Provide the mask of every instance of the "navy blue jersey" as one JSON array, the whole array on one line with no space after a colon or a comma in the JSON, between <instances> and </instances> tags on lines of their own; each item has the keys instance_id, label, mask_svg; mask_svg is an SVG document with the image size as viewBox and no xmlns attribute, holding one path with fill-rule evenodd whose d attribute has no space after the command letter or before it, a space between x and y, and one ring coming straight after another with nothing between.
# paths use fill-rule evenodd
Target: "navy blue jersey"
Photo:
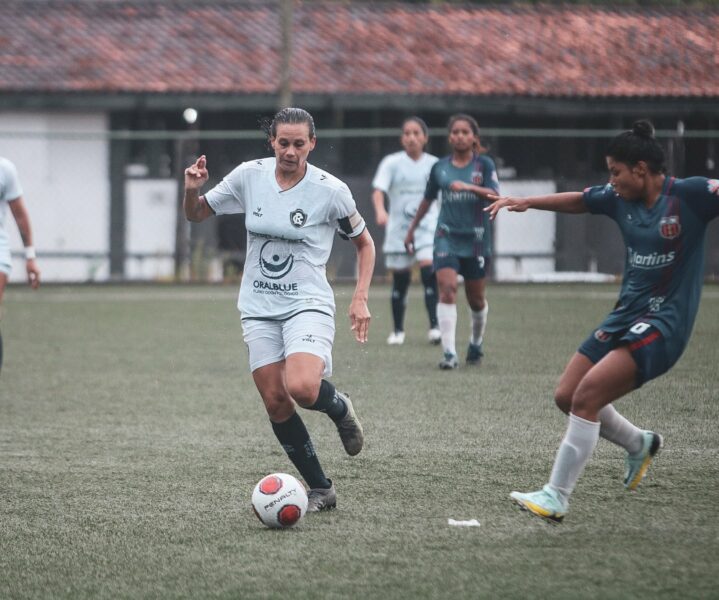
<instances>
[{"instance_id":1,"label":"navy blue jersey","mask_svg":"<svg viewBox=\"0 0 719 600\"><path fill-rule=\"evenodd\" d=\"M470 191L452 191L449 186L454 180L492 189L499 195L499 184L495 165L492 159L485 155L474 155L473 160L460 169L452 164L451 156L445 157L436 162L431 169L424 196L428 201L433 201L441 195L441 204L435 236L435 251L439 241L449 254L462 257L491 256L492 240L491 221L483 209L489 204L485 199Z\"/></svg>"},{"instance_id":2,"label":"navy blue jersey","mask_svg":"<svg viewBox=\"0 0 719 600\"><path fill-rule=\"evenodd\" d=\"M656 327L666 339L673 353L681 353L688 340L697 314L703 279L705 235L707 223L719 214L719 181L700 177L681 179L666 177L660 197L652 208L647 209L643 202L626 200L617 194L611 185L593 187L585 190L583 200L591 213L608 215L617 223L621 231L627 251L621 290L617 305L600 326L601 331L612 333L645 323Z\"/></svg>"}]
</instances>

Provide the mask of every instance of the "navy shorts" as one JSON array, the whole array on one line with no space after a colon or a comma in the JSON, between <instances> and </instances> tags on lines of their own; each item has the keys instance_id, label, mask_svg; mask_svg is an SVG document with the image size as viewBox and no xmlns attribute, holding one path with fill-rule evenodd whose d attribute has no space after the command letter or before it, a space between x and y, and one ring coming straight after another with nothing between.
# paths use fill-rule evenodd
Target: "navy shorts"
<instances>
[{"instance_id":1,"label":"navy shorts","mask_svg":"<svg viewBox=\"0 0 719 600\"><path fill-rule=\"evenodd\" d=\"M610 352L618 347L627 346L637 366L637 387L641 387L644 383L658 377L669 370L676 362L681 354L669 352L665 338L657 328L650 324L642 322L638 322L629 328L610 333L598 328L580 345L578 352L582 354L595 364Z\"/></svg>"},{"instance_id":2,"label":"navy shorts","mask_svg":"<svg viewBox=\"0 0 719 600\"><path fill-rule=\"evenodd\" d=\"M481 256L477 257L461 257L452 255L440 256L435 254L433 260L433 267L435 272L443 268L451 268L463 276L465 280L479 280L484 278L489 268L489 258Z\"/></svg>"}]
</instances>

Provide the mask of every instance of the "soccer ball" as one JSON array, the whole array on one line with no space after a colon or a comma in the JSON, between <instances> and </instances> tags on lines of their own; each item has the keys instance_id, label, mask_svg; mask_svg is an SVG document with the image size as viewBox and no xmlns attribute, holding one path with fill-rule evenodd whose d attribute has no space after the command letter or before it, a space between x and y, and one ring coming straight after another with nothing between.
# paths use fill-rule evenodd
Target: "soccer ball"
<instances>
[{"instance_id":1,"label":"soccer ball","mask_svg":"<svg viewBox=\"0 0 719 600\"><path fill-rule=\"evenodd\" d=\"M296 525L303 517L307 509L308 499L306 491L302 483L293 476L285 473L275 473L266 476L257 483L252 494L252 505L255 513L262 523L271 528L284 528Z\"/></svg>"}]
</instances>

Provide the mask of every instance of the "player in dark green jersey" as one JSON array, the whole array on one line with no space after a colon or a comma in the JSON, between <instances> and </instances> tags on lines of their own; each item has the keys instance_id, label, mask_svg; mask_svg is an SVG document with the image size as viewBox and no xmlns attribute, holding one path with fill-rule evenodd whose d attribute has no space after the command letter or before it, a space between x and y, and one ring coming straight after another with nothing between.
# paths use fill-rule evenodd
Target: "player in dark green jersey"
<instances>
[{"instance_id":1,"label":"player in dark green jersey","mask_svg":"<svg viewBox=\"0 0 719 600\"><path fill-rule=\"evenodd\" d=\"M457 315L456 300L459 274L463 276L466 297L470 307L472 326L466 361L470 365L478 365L483 355L482 344L487 321L488 305L486 298L486 275L491 254L491 222L483 210L488 204L486 196L499 193L499 185L494 161L484 153L479 140L479 127L473 116L458 114L451 117L448 125L451 154L433 165L424 195L406 235L405 245L410 252L414 251L414 232L429 210L432 202L441 196L441 206L434 238L433 265L436 273L439 292L437 315L444 355L439 365L441 369L455 369L458 365L455 338Z\"/></svg>"},{"instance_id":2,"label":"player in dark green jersey","mask_svg":"<svg viewBox=\"0 0 719 600\"><path fill-rule=\"evenodd\" d=\"M654 127L647 121L637 121L632 129L614 138L606 153L610 184L572 192L525 198L497 198L488 210L493 219L502 207L520 213L530 208L569 213L594 213L609 216L619 225L627 248L623 281L617 306L582 344L566 366L555 393L556 404L569 416L568 428L558 451L549 482L541 491L529 493L511 492L512 500L533 514L560 522L568 509L568 500L600 437L622 446L627 451L624 484L629 491L637 488L653 458L662 446L662 437L657 433L639 429L616 411L612 402L669 370L680 357L688 341L698 309L703 277L706 225L719 214L719 180L694 177L681 180L665 174L663 150L654 137Z\"/></svg>"}]
</instances>

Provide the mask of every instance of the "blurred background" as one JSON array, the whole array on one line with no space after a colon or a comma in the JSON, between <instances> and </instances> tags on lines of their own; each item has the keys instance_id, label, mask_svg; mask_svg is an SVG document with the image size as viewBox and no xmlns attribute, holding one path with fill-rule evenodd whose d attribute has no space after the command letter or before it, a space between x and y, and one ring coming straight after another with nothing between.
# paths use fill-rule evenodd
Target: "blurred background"
<instances>
[{"instance_id":1,"label":"blurred background","mask_svg":"<svg viewBox=\"0 0 719 600\"><path fill-rule=\"evenodd\" d=\"M477 118L485 147L498 165L502 193L521 195L580 189L607 181L603 152L609 139L641 117L653 120L672 175L717 177L719 10L716 2L587 2L537 3L223 1L193 0L5 0L0 15L0 153L18 166L45 281L80 282L135 281L236 281L243 270L246 240L243 216L226 216L190 226L181 213L183 170L201 154L208 155L209 188L242 161L270 155L263 128L279 108L295 104L312 112L319 142L309 161L346 181L380 248L385 233L375 225L370 198L372 176L382 156L399 150L399 127L404 116L419 115L430 125L429 153L446 155L446 120L458 111ZM523 216L503 214L496 224L494 276L495 280L599 280L621 274L625 249L615 225L609 219L533 213ZM332 280L354 276L354 249L338 239L327 271ZM719 222L708 231L707 278L719 278ZM24 280L22 244L11 217L7 216L15 264L10 281ZM376 275L384 274L382 256L378 257Z\"/></svg>"}]
</instances>

